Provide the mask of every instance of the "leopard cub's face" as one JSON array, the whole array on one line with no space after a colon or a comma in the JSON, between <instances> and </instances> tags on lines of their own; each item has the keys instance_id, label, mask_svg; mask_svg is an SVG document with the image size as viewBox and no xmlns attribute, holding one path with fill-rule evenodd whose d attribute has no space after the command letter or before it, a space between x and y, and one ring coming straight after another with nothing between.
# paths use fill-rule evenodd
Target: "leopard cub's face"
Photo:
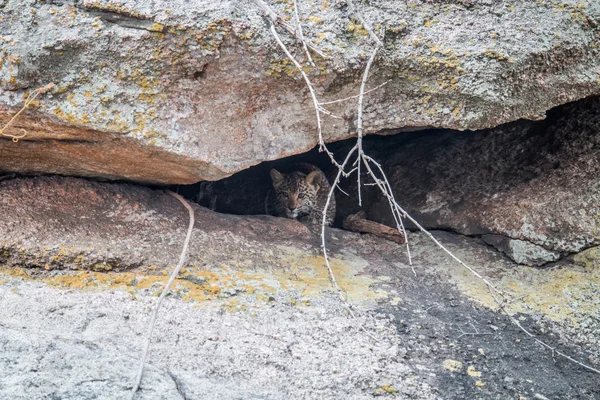
<instances>
[{"instance_id":1,"label":"leopard cub's face","mask_svg":"<svg viewBox=\"0 0 600 400\"><path fill-rule=\"evenodd\" d=\"M315 206L319 189L321 184L321 175L317 172L312 172L307 175L300 172L295 172L284 175L273 168L271 175L276 195L277 201L288 218L297 218L303 215L309 214Z\"/></svg>"}]
</instances>

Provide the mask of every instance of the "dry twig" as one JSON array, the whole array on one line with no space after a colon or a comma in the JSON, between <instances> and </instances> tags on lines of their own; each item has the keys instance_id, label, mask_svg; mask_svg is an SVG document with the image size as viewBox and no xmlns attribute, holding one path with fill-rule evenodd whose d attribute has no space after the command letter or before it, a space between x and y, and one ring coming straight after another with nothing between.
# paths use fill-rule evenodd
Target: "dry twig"
<instances>
[{"instance_id":1,"label":"dry twig","mask_svg":"<svg viewBox=\"0 0 600 400\"><path fill-rule=\"evenodd\" d=\"M7 133L7 131L14 123L20 114L35 100L38 95L46 93L54 88L54 83L50 83L40 88L29 94L25 100L24 104L20 110L10 119L0 131L0 136L10 137L13 142L17 142L28 134L25 129L20 129L23 133L20 135L15 135Z\"/></svg>"},{"instance_id":2,"label":"dry twig","mask_svg":"<svg viewBox=\"0 0 600 400\"><path fill-rule=\"evenodd\" d=\"M514 300L497 288L474 269L458 258L404 210L395 199L391 186L380 164L364 153L362 146L363 128L363 102L364 94L369 93L365 89L369 71L379 49L383 44L361 14L357 12L352 0L346 0L352 12L361 22L376 45L371 54L363 73L359 95L350 98L358 97L357 136L357 144L350 150L341 164L336 161L333 153L328 150L323 138L320 112L331 115L322 105L347 100L343 99L325 103L320 103L310 80L300 64L291 54L281 40L272 24L271 32L282 49L303 76L312 98L316 115L320 149L326 152L334 165L339 169L330 191L325 205L321 228L321 235L322 247L326 266L328 270L332 284L344 302L350 307L342 295L342 290L338 285L329 261L325 237L326 215L327 209L342 176L346 177L355 171L358 172L359 203L361 202L360 187L360 165L363 164L374 183L387 199L394 217L398 231L407 237L402 219L406 218L410 221L442 250L486 285L501 311L505 313L511 321L527 335L544 347L561 356L593 372L600 374L599 370L582 363L559 351L537 338L517 321L507 308ZM347 172L345 170L355 152L358 158L352 164L354 168ZM412 262L408 240L406 240L407 251L409 262L412 269ZM267 13L272 21L278 21L279 17ZM262 0L254 0L260 7ZM463 332L466 336L472 334ZM298 36L294 31L293 36ZM413 267L413 273L417 275Z\"/></svg>"},{"instance_id":3,"label":"dry twig","mask_svg":"<svg viewBox=\"0 0 600 400\"><path fill-rule=\"evenodd\" d=\"M352 96L346 98L340 99L335 100L327 102L322 102L319 104L323 105L326 105L333 104L346 101L360 97L360 94ZM363 95L373 92L386 85L391 81L389 80L375 87L364 92Z\"/></svg>"},{"instance_id":4,"label":"dry twig","mask_svg":"<svg viewBox=\"0 0 600 400\"><path fill-rule=\"evenodd\" d=\"M368 220L364 211L348 216L343 222L343 227L345 230L363 233L370 233L379 237L385 238L387 240L400 244L405 244L406 239L400 231L383 224Z\"/></svg>"},{"instance_id":5,"label":"dry twig","mask_svg":"<svg viewBox=\"0 0 600 400\"><path fill-rule=\"evenodd\" d=\"M153 331L159 310L163 300L184 264L192 234L193 228L195 222L194 211L188 202L179 195L173 192L169 191L167 192L181 202L186 208L189 214L189 224L186 236L177 266L173 271L159 298L154 310L148 331L138 371L132 392L131 399L133 399L140 386L144 369L145 361L146 361Z\"/></svg>"},{"instance_id":6,"label":"dry twig","mask_svg":"<svg viewBox=\"0 0 600 400\"><path fill-rule=\"evenodd\" d=\"M297 29L298 35L303 47L309 63L314 67L315 65L310 54L308 50L306 41L304 39L300 20L298 11L297 2L296 0L293 0L295 19L296 19Z\"/></svg>"},{"instance_id":7,"label":"dry twig","mask_svg":"<svg viewBox=\"0 0 600 400\"><path fill-rule=\"evenodd\" d=\"M489 335L493 335L493 333L488 332L484 333L480 333L477 328L473 325L471 324L474 330L474 332L468 332L464 331L461 327L457 328L460 330L461 334L456 338L457 340L464 336L478 336Z\"/></svg>"},{"instance_id":8,"label":"dry twig","mask_svg":"<svg viewBox=\"0 0 600 400\"><path fill-rule=\"evenodd\" d=\"M305 43L306 46L315 52L315 53L324 58L329 58L321 50L309 43L304 41L302 35L300 34L290 25L282 18L275 13L264 1L260 0L252 0L265 14L273 23L280 25L293 36Z\"/></svg>"}]
</instances>

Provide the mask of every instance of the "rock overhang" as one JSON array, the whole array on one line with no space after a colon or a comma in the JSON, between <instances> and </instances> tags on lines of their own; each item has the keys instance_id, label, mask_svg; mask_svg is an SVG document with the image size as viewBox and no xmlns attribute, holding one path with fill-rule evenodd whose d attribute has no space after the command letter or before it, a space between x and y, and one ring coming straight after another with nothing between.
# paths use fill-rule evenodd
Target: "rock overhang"
<instances>
[{"instance_id":1,"label":"rock overhang","mask_svg":"<svg viewBox=\"0 0 600 400\"><path fill-rule=\"evenodd\" d=\"M29 131L22 149L7 141L0 142L1 169L22 172L46 172L167 184L219 179L258 163L308 151L318 142L313 106L300 75L275 45L267 23L254 3L197 1L192 10L186 1L171 2L168 6L154 3L109 0L42 4L9 0L0 11L3 23L0 27L0 115L5 119L16 112L27 93L48 82L55 82L55 91L39 100L35 112L26 112L15 127ZM599 8L591 2L485 3L458 2L442 3L420 2L405 5L389 2L361 6L365 16L384 38L384 47L375 64L368 86L386 85L368 94L364 109L366 133L397 131L414 127L438 127L462 130L487 128L521 118L542 118L545 111L556 105L600 93ZM299 3L306 38L328 56L315 58L316 67L307 69L323 102L355 95L371 44L363 27L350 15L345 3ZM356 104L348 101L327 106L343 119L324 118L324 131L327 142L353 136ZM283 2L270 5L281 16L291 15L290 4ZM15 158L30 158L30 162L15 162ZM55 156L63 152L70 157Z\"/></svg>"}]
</instances>

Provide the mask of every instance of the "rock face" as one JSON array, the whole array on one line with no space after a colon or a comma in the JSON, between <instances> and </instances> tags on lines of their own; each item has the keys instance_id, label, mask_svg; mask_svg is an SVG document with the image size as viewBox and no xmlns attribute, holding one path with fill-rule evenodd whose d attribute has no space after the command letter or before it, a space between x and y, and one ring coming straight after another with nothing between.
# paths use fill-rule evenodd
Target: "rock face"
<instances>
[{"instance_id":1,"label":"rock face","mask_svg":"<svg viewBox=\"0 0 600 400\"><path fill-rule=\"evenodd\" d=\"M446 229L472 236L479 236L518 263L538 266L600 244L600 140L600 98L592 98L553 109L545 121L521 121L486 130L473 132L433 131L406 133L384 138L372 137L364 139L365 151L383 165L399 203L427 229ZM264 198L272 186L269 176L269 168L289 168L296 162L309 162L317 164L331 177L336 171L325 156L314 151L305 155L275 162L265 163L218 182L201 182L195 190L189 189L188 195L195 196L201 204L221 212L240 214L264 214ZM386 198L373 185L362 188L363 208L371 220L395 226ZM336 196L338 212L337 225L341 227L343 219L359 210L355 174L342 182L342 190ZM355 140L332 145L341 160ZM364 176L361 181L369 183L371 178Z\"/></svg>"},{"instance_id":2,"label":"rock face","mask_svg":"<svg viewBox=\"0 0 600 400\"><path fill-rule=\"evenodd\" d=\"M556 261L561 258L561 253L554 251L548 250L543 247L527 241L516 239L514 239L499 235L482 235L482 240L500 250L517 263L527 265L535 265L539 266L547 263Z\"/></svg>"},{"instance_id":3,"label":"rock face","mask_svg":"<svg viewBox=\"0 0 600 400\"><path fill-rule=\"evenodd\" d=\"M561 255L580 251L600 244L600 135L600 97L562 107L552 112L547 120L542 122L520 122L477 133L433 132L418 137L408 134L398 138L393 151L389 151L390 143L376 145L371 151L381 160L401 204L427 228L448 229L469 235L493 234L485 240L498 247L519 263L537 265L556 260ZM393 222L386 199L367 187L368 200L365 204L370 218L389 224ZM340 195L338 199L351 207L351 200Z\"/></svg>"},{"instance_id":4,"label":"rock face","mask_svg":"<svg viewBox=\"0 0 600 400\"><path fill-rule=\"evenodd\" d=\"M0 169L28 173L54 173L161 183L185 183L219 179L257 163L306 151L316 144L314 109L301 78L273 41L269 27L253 2L223 1L168 2L101 0L47 2L7 0L0 3L0 120L5 121L19 109L27 93L50 82L56 83L53 93L45 95L18 120L14 133L28 132L20 142L0 141ZM596 1L547 1L506 3L502 1L417 1L405 4L391 1L357 5L385 42L369 81L369 87L389 82L366 97L365 124L368 132L394 132L421 127L482 129L521 118L539 119L553 106L600 93L599 19L600 7ZM357 94L360 76L372 45L364 29L350 14L345 2L298 2L305 36L328 57L315 57L316 66L309 71L323 102ZM353 136L356 104L352 100L327 106L343 119L325 118L325 135L328 142ZM278 2L271 5L280 16L291 17L290 3ZM293 47L300 59L301 47Z\"/></svg>"},{"instance_id":5,"label":"rock face","mask_svg":"<svg viewBox=\"0 0 600 400\"><path fill-rule=\"evenodd\" d=\"M597 376L545 351L503 317L481 306L495 307L487 288L450 260L423 235L409 234L417 277L412 272L401 245L334 229L328 230L328 246L337 280L354 312L354 319L331 285L321 255L319 237L296 221L269 217L222 215L195 205L196 223L185 268L166 298L158 318L142 387L135 399L287 399L291 398L346 399L392 398L417 399L514 398L534 392L548 398L600 397ZM63 399L129 398L153 305L178 257L188 223L186 209L176 200L163 192L126 184L101 183L72 178L40 177L0 181L0 368L0 399L58 398ZM477 239L444 232L433 232L445 245L499 287L526 300L509 305L537 336L570 355L593 365L600 363L597 310L600 305L600 271L597 267L586 272L568 265L550 272L524 267L519 268Z\"/></svg>"}]
</instances>

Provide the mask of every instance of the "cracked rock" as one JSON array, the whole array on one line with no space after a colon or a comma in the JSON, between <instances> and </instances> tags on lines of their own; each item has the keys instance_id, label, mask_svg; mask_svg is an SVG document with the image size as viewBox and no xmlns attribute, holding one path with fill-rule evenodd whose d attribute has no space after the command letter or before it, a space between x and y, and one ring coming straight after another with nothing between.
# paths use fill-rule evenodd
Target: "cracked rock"
<instances>
[{"instance_id":1,"label":"cracked rock","mask_svg":"<svg viewBox=\"0 0 600 400\"><path fill-rule=\"evenodd\" d=\"M483 240L505 254L517 263L532 266L540 266L550 262L556 261L560 259L561 255L560 253L548 250L542 247L526 241L508 238L504 236L496 235L482 235Z\"/></svg>"}]
</instances>

